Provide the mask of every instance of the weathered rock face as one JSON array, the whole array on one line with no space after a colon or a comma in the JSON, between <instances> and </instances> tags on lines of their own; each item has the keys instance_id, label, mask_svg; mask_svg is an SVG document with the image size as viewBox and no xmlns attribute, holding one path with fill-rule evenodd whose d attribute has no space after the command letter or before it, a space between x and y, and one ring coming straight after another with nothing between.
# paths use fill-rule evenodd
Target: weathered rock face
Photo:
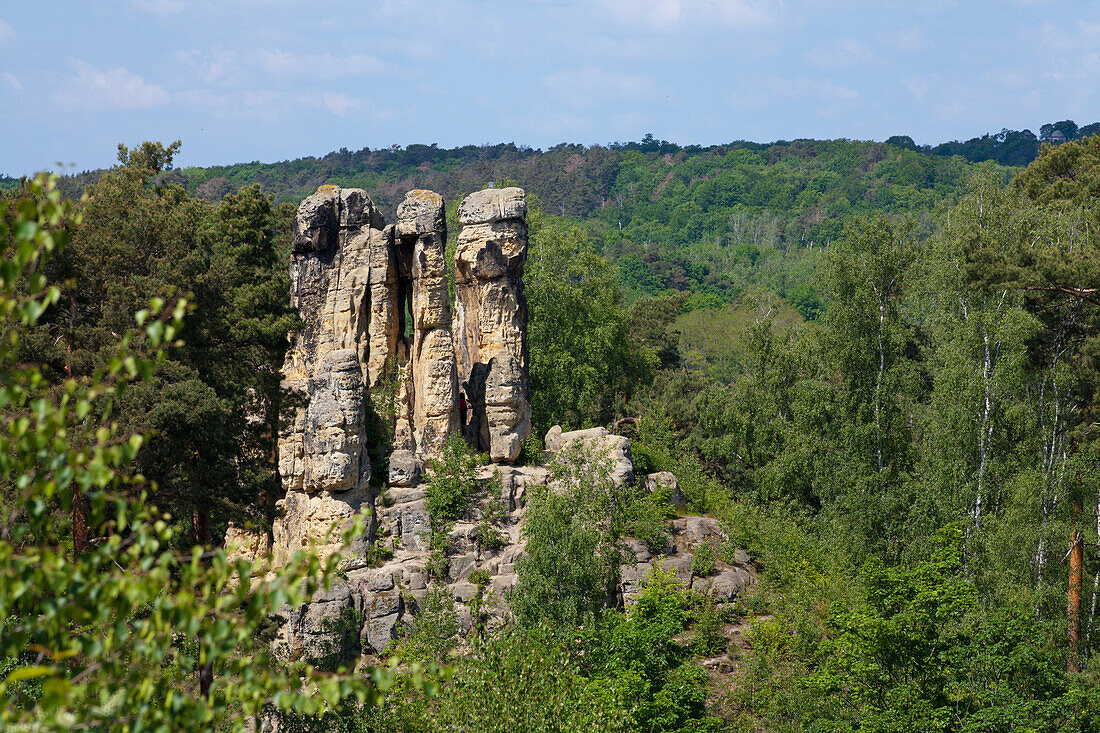
<instances>
[{"instance_id":1,"label":"weathered rock face","mask_svg":"<svg viewBox=\"0 0 1100 733\"><path fill-rule=\"evenodd\" d=\"M456 289L453 328L446 275L444 201L431 191L411 191L399 206L395 225L387 226L364 191L325 186L301 203L295 223L292 256L292 302L302 315L303 327L293 340L283 368L284 385L299 396L292 424L279 435L279 466L286 493L269 548L261 537L233 531L241 557L272 553L274 564L283 566L294 552L317 542L322 556L338 550L341 537L327 534L365 507L373 510L369 533L344 550L341 581L298 609L287 609L277 645L290 654L322 655L338 629L349 651L381 653L427 596L429 584L444 586L456 600L460 628L467 632L474 623L471 608L483 607L490 629L508 619L507 593L517 584L516 563L523 553L522 520L530 490L561 479L546 467L512 465L531 426L525 303L522 280L527 242L525 194L518 188L482 191L469 196L459 208L460 232L454 261ZM631 603L643 579L656 564L674 571L686 586L728 603L756 578L746 559L731 565L711 562L704 577L694 572L693 554L701 542L725 542L716 520L686 517L672 523L666 548L627 541L638 563L623 568L619 599ZM474 448L488 453L494 464L479 468L484 494L448 531L443 568L434 554L426 488L421 482L426 460L437 455L449 435L462 434ZM545 448L562 462L604 472L621 486L635 483L629 440L600 428L565 433L557 426L546 435ZM682 504L683 498L671 473L643 477L643 487ZM371 475L371 451L389 454L388 482ZM381 447L380 416L390 421L393 444ZM469 578L474 570L488 574L488 588L479 588Z\"/></svg>"},{"instance_id":2,"label":"weathered rock face","mask_svg":"<svg viewBox=\"0 0 1100 733\"><path fill-rule=\"evenodd\" d=\"M459 426L456 373L446 273L445 243L446 237L444 202L439 195L429 191L415 190L408 193L398 209L397 233L401 255L409 254L410 310L412 315L410 432L416 453L427 456L437 455L448 435L457 433Z\"/></svg>"},{"instance_id":3,"label":"weathered rock face","mask_svg":"<svg viewBox=\"0 0 1100 733\"><path fill-rule=\"evenodd\" d=\"M531 431L531 411L528 381L528 357L526 337L527 310L522 279L527 247L526 202L523 189L511 187L480 191L467 197L459 207L458 216L463 228L458 240L455 258L456 294L454 340L459 385L469 406L466 430L467 440L478 450L486 452L494 462L513 462L519 455L522 442Z\"/></svg>"},{"instance_id":4,"label":"weathered rock face","mask_svg":"<svg viewBox=\"0 0 1100 733\"><path fill-rule=\"evenodd\" d=\"M388 253L387 241L393 235L381 228L381 218L364 191L324 187L301 203L295 221L292 245L292 304L298 308L304 325L296 336L283 366L284 385L301 399L291 426L279 435L279 469L287 494L280 507L286 514L273 528L274 552L277 560L325 535L336 518L351 515L365 500L371 475L367 441L367 417L370 377L366 357L370 351L367 336L373 258Z\"/></svg>"},{"instance_id":5,"label":"weathered rock face","mask_svg":"<svg viewBox=\"0 0 1100 733\"><path fill-rule=\"evenodd\" d=\"M431 586L442 586L453 596L462 634L472 626L471 602L477 595L477 588L469 579L470 573L481 570L488 574L488 629L504 624L509 617L508 594L517 584L516 563L522 556L525 542L522 532L527 494L534 486L555 485L551 469L535 466L489 465L479 469L478 480L499 490L499 510L489 522L500 535L494 543L481 536L487 518L482 512L487 502L482 501L454 524L448 536L446 566L442 577L431 578L427 570L431 554L431 535L425 486L390 487L375 505L378 521L378 544L393 553L380 567L351 569L332 590L318 593L311 604L289 611L279 642L289 652L314 653L331 634L332 621L352 609L358 615L360 652L380 654L422 604ZM623 566L618 595L627 606L633 603L655 565L674 573L685 587L713 598L716 603L730 603L756 582L756 574L744 552L737 552L732 565L716 559L707 574L697 573L693 556L701 544L712 544L712 557L729 539L716 519L705 517L683 517L669 522L667 545L657 549L629 537L625 548L634 561ZM597 430L562 433L558 430L547 440L548 452L572 460L574 447L587 454L602 453L629 459L629 440ZM614 474L617 462L612 461L612 479L623 480ZM668 480L657 473L654 481ZM592 459L606 466L606 460Z\"/></svg>"},{"instance_id":6,"label":"weathered rock face","mask_svg":"<svg viewBox=\"0 0 1100 733\"><path fill-rule=\"evenodd\" d=\"M399 208L396 226L386 226L365 191L325 186L301 203L295 221L292 248L292 304L298 308L304 326L294 339L283 368L285 386L301 398L292 425L279 436L279 465L287 497L281 503L286 515L274 528L276 554L288 553L327 532L330 520L351 514L370 499L370 477L369 441L382 438L367 428L377 402L383 414L393 413L394 449L404 455L405 482L415 480L421 460L436 454L448 435L458 432L457 385L446 280L444 201L431 191L411 191ZM413 320L406 325L406 308Z\"/></svg>"}]
</instances>

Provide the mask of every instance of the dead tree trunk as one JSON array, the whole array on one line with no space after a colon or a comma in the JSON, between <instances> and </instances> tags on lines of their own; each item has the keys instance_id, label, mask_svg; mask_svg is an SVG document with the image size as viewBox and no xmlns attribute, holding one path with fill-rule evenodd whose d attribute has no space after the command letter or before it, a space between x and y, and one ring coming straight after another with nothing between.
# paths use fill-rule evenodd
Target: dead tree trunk
<instances>
[{"instance_id":1,"label":"dead tree trunk","mask_svg":"<svg viewBox=\"0 0 1100 733\"><path fill-rule=\"evenodd\" d=\"M1074 525L1071 536L1071 542L1068 555L1070 563L1068 589L1068 644L1067 671L1072 672L1080 672L1079 654L1080 648L1080 632L1081 592L1083 568L1083 547L1080 522L1083 510L1082 500L1076 500L1073 507L1074 515Z\"/></svg>"}]
</instances>

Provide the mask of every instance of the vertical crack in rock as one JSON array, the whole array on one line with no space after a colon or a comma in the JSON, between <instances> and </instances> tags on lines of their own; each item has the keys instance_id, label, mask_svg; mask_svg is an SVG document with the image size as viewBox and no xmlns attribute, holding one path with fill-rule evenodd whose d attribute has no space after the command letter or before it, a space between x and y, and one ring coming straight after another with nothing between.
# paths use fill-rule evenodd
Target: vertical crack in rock
<instances>
[{"instance_id":1,"label":"vertical crack in rock","mask_svg":"<svg viewBox=\"0 0 1100 733\"><path fill-rule=\"evenodd\" d=\"M364 190L324 186L301 203L295 219L292 246L292 303L302 318L302 329L294 336L283 367L284 385L298 400L291 425L279 434L279 466L287 496L281 503L283 515L274 528L276 557L282 557L324 536L333 520L350 516L370 499L371 441L369 426L374 406L393 431L394 467L401 467L392 483L414 482L424 458L437 455L448 435L458 431L457 383L448 299L445 256L446 224L443 198L430 191L411 191L399 207L396 226L387 226Z\"/></svg>"},{"instance_id":2,"label":"vertical crack in rock","mask_svg":"<svg viewBox=\"0 0 1100 733\"><path fill-rule=\"evenodd\" d=\"M396 236L399 242L400 257L408 262L408 309L412 320L405 332L411 331L410 354L406 390L409 406L408 417L411 448L420 457L432 457L438 455L448 435L458 432L457 385L446 274L445 248L446 236L445 212L443 198L431 191L415 190L407 193L397 212Z\"/></svg>"},{"instance_id":3,"label":"vertical crack in rock","mask_svg":"<svg viewBox=\"0 0 1100 733\"><path fill-rule=\"evenodd\" d=\"M489 189L471 194L459 205L458 216L463 228L458 239L455 260L456 297L455 354L459 384L469 408L464 434L473 448L488 453L493 462L511 463L518 458L523 441L531 431L531 412L528 377L528 355L526 337L527 310L522 279L527 247L526 208L525 192L521 188L510 187L499 189Z\"/></svg>"}]
</instances>

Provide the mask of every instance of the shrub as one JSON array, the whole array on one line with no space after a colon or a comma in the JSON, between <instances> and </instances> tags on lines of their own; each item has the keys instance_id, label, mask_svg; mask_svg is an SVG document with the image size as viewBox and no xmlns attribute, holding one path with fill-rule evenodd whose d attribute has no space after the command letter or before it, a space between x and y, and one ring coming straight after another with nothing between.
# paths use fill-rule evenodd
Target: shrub
<instances>
[{"instance_id":1,"label":"shrub","mask_svg":"<svg viewBox=\"0 0 1100 733\"><path fill-rule=\"evenodd\" d=\"M434 586L429 589L424 600L411 620L402 624L401 633L395 656L407 662L419 662L425 664L446 662L459 640L459 627L452 594L446 588Z\"/></svg>"},{"instance_id":2,"label":"shrub","mask_svg":"<svg viewBox=\"0 0 1100 733\"><path fill-rule=\"evenodd\" d=\"M429 515L432 532L432 547L437 550L444 550L449 531L454 521L468 510L476 493L476 480L477 458L458 435L452 435L447 439L440 458L430 460L426 478L426 490Z\"/></svg>"},{"instance_id":3,"label":"shrub","mask_svg":"<svg viewBox=\"0 0 1100 733\"><path fill-rule=\"evenodd\" d=\"M618 579L622 556L620 545L626 522L623 510L627 490L610 482L606 456L590 455L577 444L564 449L553 461L549 484L532 488L528 501L523 532L526 539L525 554L515 565L519 583L510 600L510 605L521 625L532 627L545 624L561 629L577 626L597 616L604 607L608 591Z\"/></svg>"},{"instance_id":4,"label":"shrub","mask_svg":"<svg viewBox=\"0 0 1100 733\"><path fill-rule=\"evenodd\" d=\"M695 546L692 561L692 572L696 575L705 577L714 574L717 568L717 550L712 541L708 540L701 542Z\"/></svg>"}]
</instances>

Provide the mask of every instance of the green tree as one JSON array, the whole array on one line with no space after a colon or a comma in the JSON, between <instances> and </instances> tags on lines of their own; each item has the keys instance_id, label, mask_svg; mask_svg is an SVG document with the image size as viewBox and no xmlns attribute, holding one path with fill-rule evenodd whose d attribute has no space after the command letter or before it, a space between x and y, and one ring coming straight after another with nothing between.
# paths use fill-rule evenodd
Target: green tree
<instances>
[{"instance_id":1,"label":"green tree","mask_svg":"<svg viewBox=\"0 0 1100 733\"><path fill-rule=\"evenodd\" d=\"M74 230L72 246L51 265L51 273L63 288L62 299L48 311L27 346L58 375L86 376L101 368L117 335L126 330L126 316L150 298L186 295L193 308L180 335L187 349L169 348L166 362L151 382L138 385L120 400L118 417L128 429L150 435L149 445L137 458L142 472L157 485L156 502L191 526L191 536L206 544L217 540L229 519L247 520L272 510L279 486L275 473L275 443L282 400L278 365L286 348L285 335L297 322L287 303L287 227L258 187L248 187L226 197L216 208L187 194L168 172L179 146L147 142L132 150L120 145L119 162L92 187L81 225Z\"/></svg>"},{"instance_id":2,"label":"green tree","mask_svg":"<svg viewBox=\"0 0 1100 733\"><path fill-rule=\"evenodd\" d=\"M447 535L455 520L464 514L471 505L477 493L476 471L478 464L477 456L473 454L460 436L452 435L447 440L439 457L429 460L426 481L427 504L433 537L433 546L448 542Z\"/></svg>"},{"instance_id":3,"label":"green tree","mask_svg":"<svg viewBox=\"0 0 1100 733\"><path fill-rule=\"evenodd\" d=\"M557 422L570 427L607 422L638 383L646 381L654 363L641 357L627 337L631 321L622 303L616 272L610 263L594 251L592 242L582 229L549 218L533 206L529 217L530 247L525 276L525 289L529 310L528 338L530 346L530 371L533 419L536 432L542 434Z\"/></svg>"},{"instance_id":4,"label":"green tree","mask_svg":"<svg viewBox=\"0 0 1100 733\"><path fill-rule=\"evenodd\" d=\"M606 455L590 454L575 442L561 451L551 466L550 480L545 486L533 487L528 497L523 534L526 541L524 556L516 562L516 571L519 582L509 602L518 622L525 627L546 626L563 631L598 618L618 580L623 557L620 540L630 519L626 511L628 488L618 486L608 478L610 468Z\"/></svg>"},{"instance_id":5,"label":"green tree","mask_svg":"<svg viewBox=\"0 0 1100 733\"><path fill-rule=\"evenodd\" d=\"M1041 644L1033 615L1016 604L991 614L981 612L975 587L961 573L960 533L947 531L938 537L939 545L930 559L908 567L885 568L878 560L868 561L863 570L867 606L832 617L830 638L822 644L823 662L808 682L825 695L839 697L845 705L823 707L839 713L840 718L829 721L830 729L889 731L990 731L994 730L1089 731L1097 724L1095 694L1071 683L1061 668L1060 656Z\"/></svg>"},{"instance_id":6,"label":"green tree","mask_svg":"<svg viewBox=\"0 0 1100 733\"><path fill-rule=\"evenodd\" d=\"M707 718L705 705L707 676L704 670L690 661L691 648L676 640L688 624L687 609L691 601L689 593L672 572L656 567L643 581L641 592L632 607L625 612L613 611L606 613L599 623L581 632L578 648L574 653L574 661L592 680L592 684L601 684L620 693L629 703L630 729L635 730L670 732L690 730L705 731L718 721Z\"/></svg>"},{"instance_id":7,"label":"green tree","mask_svg":"<svg viewBox=\"0 0 1100 733\"><path fill-rule=\"evenodd\" d=\"M170 313L157 300L137 313L137 331L125 329L102 370L88 378L52 383L21 349L20 329L33 326L63 294L43 276L42 267L67 241L80 216L60 200L53 176L32 180L22 201L0 203L0 239L6 246L0 265L0 323L7 337L0 342L0 420L0 480L6 499L0 506L0 683L0 728L24 730L201 730L221 726L242 731L268 707L314 713L350 695L366 701L373 693L363 682L344 676L319 674L303 663L272 660L257 632L284 603L300 604L334 576L336 557L320 564L316 556L299 553L285 569L266 578L245 559L231 563L225 550L176 553L170 520L144 501L143 478L130 468L144 441L112 420L112 410L132 379L150 376L179 332L185 303L180 300ZM79 495L88 503L84 518L95 541L72 552L67 523L58 521L54 509L68 510Z\"/></svg>"},{"instance_id":8,"label":"green tree","mask_svg":"<svg viewBox=\"0 0 1100 733\"><path fill-rule=\"evenodd\" d=\"M840 387L837 437L840 459L831 470L835 484L823 492L840 520L849 523L853 532L865 539L869 550L896 557L906 541L904 510L912 503L904 484L913 462L911 419L915 404L922 398L923 380L919 364L920 339L904 312L903 300L919 254L912 222L872 218L855 221L846 230L846 238L828 256L825 272L829 295L823 330L825 358L835 372Z\"/></svg>"}]
</instances>

